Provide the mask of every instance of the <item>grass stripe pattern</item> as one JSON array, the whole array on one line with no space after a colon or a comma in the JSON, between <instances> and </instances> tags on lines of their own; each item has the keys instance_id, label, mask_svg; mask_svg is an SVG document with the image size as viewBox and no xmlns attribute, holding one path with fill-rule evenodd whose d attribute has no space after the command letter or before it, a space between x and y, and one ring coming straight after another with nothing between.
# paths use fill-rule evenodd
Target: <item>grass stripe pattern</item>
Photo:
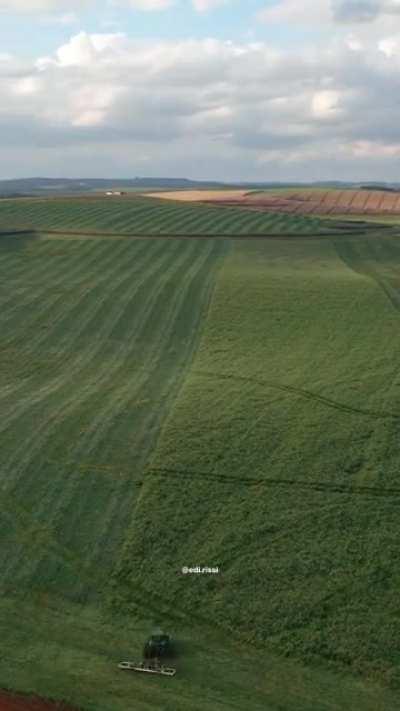
<instances>
[{"instance_id":1,"label":"grass stripe pattern","mask_svg":"<svg viewBox=\"0 0 400 711\"><path fill-rule=\"evenodd\" d=\"M0 402L2 410L0 463L2 498L0 516L2 591L8 593L26 589L61 590L74 601L84 602L102 594L141 490L144 463L156 440L165 413L178 388L197 340L200 324L208 302L216 267L229 245L215 240L186 241L142 240L62 241L22 238L2 244L0 307L2 330L0 350Z\"/></svg>"},{"instance_id":2,"label":"grass stripe pattern","mask_svg":"<svg viewBox=\"0 0 400 711\"><path fill-rule=\"evenodd\" d=\"M207 205L176 203L150 198L137 197L110 201L103 198L6 200L0 201L0 230L21 229L52 230L89 230L93 232L105 233L109 232L147 236L168 235L183 236L187 235L208 236L218 235L237 236L249 234L295 234L302 235L332 232L333 224L314 217L294 216L271 213L262 213L252 212L236 207L220 207Z\"/></svg>"}]
</instances>

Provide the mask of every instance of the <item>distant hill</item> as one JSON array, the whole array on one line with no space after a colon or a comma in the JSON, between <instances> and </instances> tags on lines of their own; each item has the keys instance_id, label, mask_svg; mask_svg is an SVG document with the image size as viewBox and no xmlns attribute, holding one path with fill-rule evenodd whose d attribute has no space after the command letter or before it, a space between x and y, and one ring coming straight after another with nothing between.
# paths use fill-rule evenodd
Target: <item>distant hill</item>
<instances>
[{"instance_id":1,"label":"distant hill","mask_svg":"<svg viewBox=\"0 0 400 711\"><path fill-rule=\"evenodd\" d=\"M8 180L0 180L0 196L17 196L41 194L45 193L49 194L82 193L119 188L128 190L161 188L162 189L183 189L188 188L195 189L221 187L222 183L215 182L195 181L183 178L142 178L138 177L131 179L105 179L101 178L85 179L75 179L34 177Z\"/></svg>"},{"instance_id":2,"label":"distant hill","mask_svg":"<svg viewBox=\"0 0 400 711\"><path fill-rule=\"evenodd\" d=\"M118 189L130 191L162 189L169 190L196 189L194 190L233 187L244 187L250 189L295 188L316 187L345 189L349 188L366 189L371 189L371 182L322 181L305 183L301 182L279 182L275 181L257 182L238 182L198 181L185 178L170 178L160 177L148 178L136 177L131 179L83 178L70 179L64 178L33 177L7 180L0 180L0 197L19 197L39 195L75 194ZM374 189L393 191L400 190L400 183L377 182L372 185Z\"/></svg>"}]
</instances>

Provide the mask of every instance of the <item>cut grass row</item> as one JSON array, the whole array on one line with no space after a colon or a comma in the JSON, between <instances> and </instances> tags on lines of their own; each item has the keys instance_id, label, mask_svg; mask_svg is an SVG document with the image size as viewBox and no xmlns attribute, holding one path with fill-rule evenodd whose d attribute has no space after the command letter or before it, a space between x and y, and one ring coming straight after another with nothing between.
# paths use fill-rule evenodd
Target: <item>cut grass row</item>
<instances>
[{"instance_id":1,"label":"cut grass row","mask_svg":"<svg viewBox=\"0 0 400 711\"><path fill-rule=\"evenodd\" d=\"M87 711L230 711L352 711L394 711L398 708L397 699L393 693L365 683L354 684L353 679L325 671L316 672L290 661L259 653L210 627L176 617L163 617L163 623L178 642L179 653L175 663L179 672L173 680L127 675L118 671L116 666L120 660L140 658L143 641L160 618L152 615L145 605L143 617L135 614L119 619L110 619L97 608L66 603L63 599L43 595L32 599L0 600L0 629L7 654L0 656L0 680L3 685L29 693L66 700Z\"/></svg>"},{"instance_id":2,"label":"cut grass row","mask_svg":"<svg viewBox=\"0 0 400 711\"><path fill-rule=\"evenodd\" d=\"M188 242L140 241L64 242L26 240L25 247L6 253L1 265L0 317L2 337L0 354L1 372L0 404L2 412L1 437L2 509L0 523L3 542L0 552L3 591L20 587L62 589L76 600L94 593L106 581L140 487L143 463L157 433L157 428L188 362L215 268L227 245L206 240Z\"/></svg>"},{"instance_id":3,"label":"cut grass row","mask_svg":"<svg viewBox=\"0 0 400 711\"><path fill-rule=\"evenodd\" d=\"M325 224L320 218L251 212L238 208L221 208L203 205L175 203L142 197L128 200L107 200L103 198L86 200L80 199L49 200L37 199L27 201L5 200L0 202L0 229L23 228L42 230L48 229L85 230L153 236L158 234L211 236L216 235L279 234L313 234L326 231L333 226Z\"/></svg>"}]
</instances>

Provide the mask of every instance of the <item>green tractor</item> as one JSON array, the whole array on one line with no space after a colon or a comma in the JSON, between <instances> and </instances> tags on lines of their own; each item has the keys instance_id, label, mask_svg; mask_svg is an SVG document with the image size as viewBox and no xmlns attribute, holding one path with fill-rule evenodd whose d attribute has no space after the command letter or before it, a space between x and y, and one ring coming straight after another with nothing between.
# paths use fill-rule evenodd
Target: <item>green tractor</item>
<instances>
[{"instance_id":1,"label":"green tractor","mask_svg":"<svg viewBox=\"0 0 400 711\"><path fill-rule=\"evenodd\" d=\"M145 643L143 651L143 659L161 659L170 656L171 652L171 640L169 635L165 634L160 630L155 630Z\"/></svg>"}]
</instances>

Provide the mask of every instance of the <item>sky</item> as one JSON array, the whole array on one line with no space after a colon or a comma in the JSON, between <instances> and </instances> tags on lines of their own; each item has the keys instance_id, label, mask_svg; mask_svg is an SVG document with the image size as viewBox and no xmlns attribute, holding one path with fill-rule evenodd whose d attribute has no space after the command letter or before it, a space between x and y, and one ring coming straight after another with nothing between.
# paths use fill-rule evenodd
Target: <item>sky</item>
<instances>
[{"instance_id":1,"label":"sky","mask_svg":"<svg viewBox=\"0 0 400 711\"><path fill-rule=\"evenodd\" d=\"M400 181L400 0L0 0L0 178L39 176L129 178L137 176L178 177L232 181L306 181L329 180Z\"/></svg>"}]
</instances>

